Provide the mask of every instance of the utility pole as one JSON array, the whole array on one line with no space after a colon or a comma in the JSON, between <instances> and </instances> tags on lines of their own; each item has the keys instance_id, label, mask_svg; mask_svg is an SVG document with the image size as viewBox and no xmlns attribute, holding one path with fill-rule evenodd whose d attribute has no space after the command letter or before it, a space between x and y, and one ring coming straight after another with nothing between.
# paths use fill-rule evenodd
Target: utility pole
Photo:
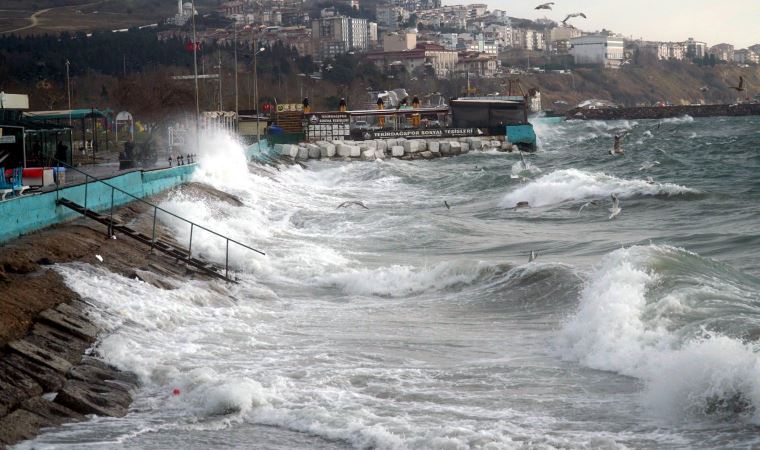
<instances>
[{"instance_id":1,"label":"utility pole","mask_svg":"<svg viewBox=\"0 0 760 450\"><path fill-rule=\"evenodd\" d=\"M253 68L254 76L254 109L256 112L256 141L258 145L260 138L260 119L259 102L257 86L257 63L258 45L256 40L254 36L253 42L254 52L253 58L254 64L254 70Z\"/></svg>"},{"instance_id":2,"label":"utility pole","mask_svg":"<svg viewBox=\"0 0 760 450\"><path fill-rule=\"evenodd\" d=\"M222 88L222 69L221 52L221 48L219 48L218 53L218 61L219 67L218 66L219 85L219 111L223 111L223 104L222 97L223 93Z\"/></svg>"},{"instance_id":3,"label":"utility pole","mask_svg":"<svg viewBox=\"0 0 760 450\"><path fill-rule=\"evenodd\" d=\"M237 22L235 22L233 26L234 48L234 65L235 99L235 114L236 112L235 120L237 125L239 111L238 85L238 70L237 47L238 47L237 40L237 31L236 33Z\"/></svg>"},{"instance_id":4,"label":"utility pole","mask_svg":"<svg viewBox=\"0 0 760 450\"><path fill-rule=\"evenodd\" d=\"M73 125L72 124L71 111L71 99L70 78L69 71L70 63L68 59L67 58L65 63L66 67L66 72L67 94L68 103L69 117L69 126Z\"/></svg>"},{"instance_id":5,"label":"utility pole","mask_svg":"<svg viewBox=\"0 0 760 450\"><path fill-rule=\"evenodd\" d=\"M191 13L192 21L193 50L194 74L195 100L196 105L195 126L196 146L195 151L199 151L199 101L198 78L197 51L198 47L196 38L195 15L195 5L194 0L192 0L192 9Z\"/></svg>"}]
</instances>

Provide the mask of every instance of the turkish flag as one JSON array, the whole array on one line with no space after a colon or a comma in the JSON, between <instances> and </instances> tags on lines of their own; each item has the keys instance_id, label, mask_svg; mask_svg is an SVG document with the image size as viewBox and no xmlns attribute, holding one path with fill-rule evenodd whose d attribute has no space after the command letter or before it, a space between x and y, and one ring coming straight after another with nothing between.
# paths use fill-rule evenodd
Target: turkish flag
<instances>
[{"instance_id":1,"label":"turkish flag","mask_svg":"<svg viewBox=\"0 0 760 450\"><path fill-rule=\"evenodd\" d=\"M201 42L187 42L185 46L185 50L189 52L200 51L201 47Z\"/></svg>"}]
</instances>

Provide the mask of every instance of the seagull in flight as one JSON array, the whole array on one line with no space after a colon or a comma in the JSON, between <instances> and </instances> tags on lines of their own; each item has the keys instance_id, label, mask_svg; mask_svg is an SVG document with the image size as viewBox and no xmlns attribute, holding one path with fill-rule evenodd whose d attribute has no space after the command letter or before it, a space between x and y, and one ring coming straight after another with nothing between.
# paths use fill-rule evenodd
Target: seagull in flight
<instances>
[{"instance_id":1,"label":"seagull in flight","mask_svg":"<svg viewBox=\"0 0 760 450\"><path fill-rule=\"evenodd\" d=\"M660 165L660 162L658 161L654 161L652 162L647 162L643 163L639 169L639 171L648 170L654 167L655 166Z\"/></svg>"},{"instance_id":2,"label":"seagull in flight","mask_svg":"<svg viewBox=\"0 0 760 450\"><path fill-rule=\"evenodd\" d=\"M622 211L622 209L619 204L619 200L617 196L613 193L611 194L612 206L609 210L610 214L608 220L612 219L616 216Z\"/></svg>"},{"instance_id":3,"label":"seagull in flight","mask_svg":"<svg viewBox=\"0 0 760 450\"><path fill-rule=\"evenodd\" d=\"M744 81L743 76L740 76L739 78L739 82L738 86L735 86L729 85L729 88L736 90L738 92L743 92L745 89L744 85Z\"/></svg>"},{"instance_id":4,"label":"seagull in flight","mask_svg":"<svg viewBox=\"0 0 760 450\"><path fill-rule=\"evenodd\" d=\"M450 210L450 206L445 199L444 202L443 202L445 206L448 210Z\"/></svg>"},{"instance_id":5,"label":"seagull in flight","mask_svg":"<svg viewBox=\"0 0 760 450\"><path fill-rule=\"evenodd\" d=\"M359 201L347 201L342 203L335 209L342 208L346 208L352 205L356 205L361 207L365 209L369 209L363 202Z\"/></svg>"},{"instance_id":6,"label":"seagull in flight","mask_svg":"<svg viewBox=\"0 0 760 450\"><path fill-rule=\"evenodd\" d=\"M537 6L534 9L538 10L543 9L551 10L552 9L552 5L554 5L554 2L550 2L548 3L544 3Z\"/></svg>"},{"instance_id":7,"label":"seagull in flight","mask_svg":"<svg viewBox=\"0 0 760 450\"><path fill-rule=\"evenodd\" d=\"M582 211L585 207L592 207L598 206L598 202L594 200L592 201L590 201L582 205L579 210L578 213L580 215Z\"/></svg>"},{"instance_id":8,"label":"seagull in flight","mask_svg":"<svg viewBox=\"0 0 760 450\"><path fill-rule=\"evenodd\" d=\"M581 13L576 13L568 14L566 18L561 22L565 25L567 21L572 18L577 17L587 18L587 17L584 13L580 12Z\"/></svg>"}]
</instances>

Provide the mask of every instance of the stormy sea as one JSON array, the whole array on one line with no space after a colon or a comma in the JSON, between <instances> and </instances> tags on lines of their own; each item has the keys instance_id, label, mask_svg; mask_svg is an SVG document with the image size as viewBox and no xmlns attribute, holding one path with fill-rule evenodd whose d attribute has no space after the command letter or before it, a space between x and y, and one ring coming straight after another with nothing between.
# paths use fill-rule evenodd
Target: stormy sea
<instances>
[{"instance_id":1,"label":"stormy sea","mask_svg":"<svg viewBox=\"0 0 760 450\"><path fill-rule=\"evenodd\" d=\"M519 154L488 151L426 161L309 161L305 166L246 163L245 148L227 136L206 140L195 180L240 197L244 205L199 200L179 189L164 198L161 206L267 252L266 257L237 249L229 257L239 284L193 280L165 290L82 262L55 266L72 288L97 307L96 317L107 331L97 349L103 360L138 374L142 383L127 417L96 419L47 431L18 448L140 448L163 449L247 448L287 449L302 448L451 449L482 448L714 448L760 447L760 118L690 118L664 120L535 122L541 149L522 160ZM224 263L226 242L197 232L192 249L198 255ZM189 228L167 216L161 218L180 241L188 239ZM610 156L614 135L623 132L625 156ZM611 219L612 193L618 198L621 211ZM355 204L337 208L343 201L362 201L367 209Z\"/></svg>"}]
</instances>

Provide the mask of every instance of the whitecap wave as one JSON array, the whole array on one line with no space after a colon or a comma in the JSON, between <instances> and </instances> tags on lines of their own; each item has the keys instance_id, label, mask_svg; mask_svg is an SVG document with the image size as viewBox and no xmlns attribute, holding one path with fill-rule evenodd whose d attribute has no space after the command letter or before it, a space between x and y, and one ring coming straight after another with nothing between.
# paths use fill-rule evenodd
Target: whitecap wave
<instances>
[{"instance_id":1,"label":"whitecap wave","mask_svg":"<svg viewBox=\"0 0 760 450\"><path fill-rule=\"evenodd\" d=\"M591 368L615 372L644 380L647 386L643 396L644 404L655 414L668 419L692 415L741 415L756 423L760 422L760 358L753 344L715 330L706 330L700 318L725 315L752 296L737 295L722 307L717 306L723 301L716 293L712 300L698 299L693 280L682 288L672 288L666 293L656 291L659 286L676 284L674 275L664 275L660 269L674 260L676 264L689 265L687 259L699 256L671 247L646 246L619 250L607 255L600 263L582 292L577 312L566 321L558 337L559 352L566 358L575 360ZM706 275L700 277L702 283L723 286L722 292L737 290L732 282Z\"/></svg>"},{"instance_id":2,"label":"whitecap wave","mask_svg":"<svg viewBox=\"0 0 760 450\"><path fill-rule=\"evenodd\" d=\"M588 172L576 169L564 169L555 171L540 177L521 187L505 195L501 203L503 207L513 208L518 202L527 201L533 206L545 206L561 204L565 202L607 197L614 193L620 198L628 198L637 196L676 195L690 193L697 193L698 191L673 183L650 183L644 180L626 180L599 172Z\"/></svg>"}]
</instances>

